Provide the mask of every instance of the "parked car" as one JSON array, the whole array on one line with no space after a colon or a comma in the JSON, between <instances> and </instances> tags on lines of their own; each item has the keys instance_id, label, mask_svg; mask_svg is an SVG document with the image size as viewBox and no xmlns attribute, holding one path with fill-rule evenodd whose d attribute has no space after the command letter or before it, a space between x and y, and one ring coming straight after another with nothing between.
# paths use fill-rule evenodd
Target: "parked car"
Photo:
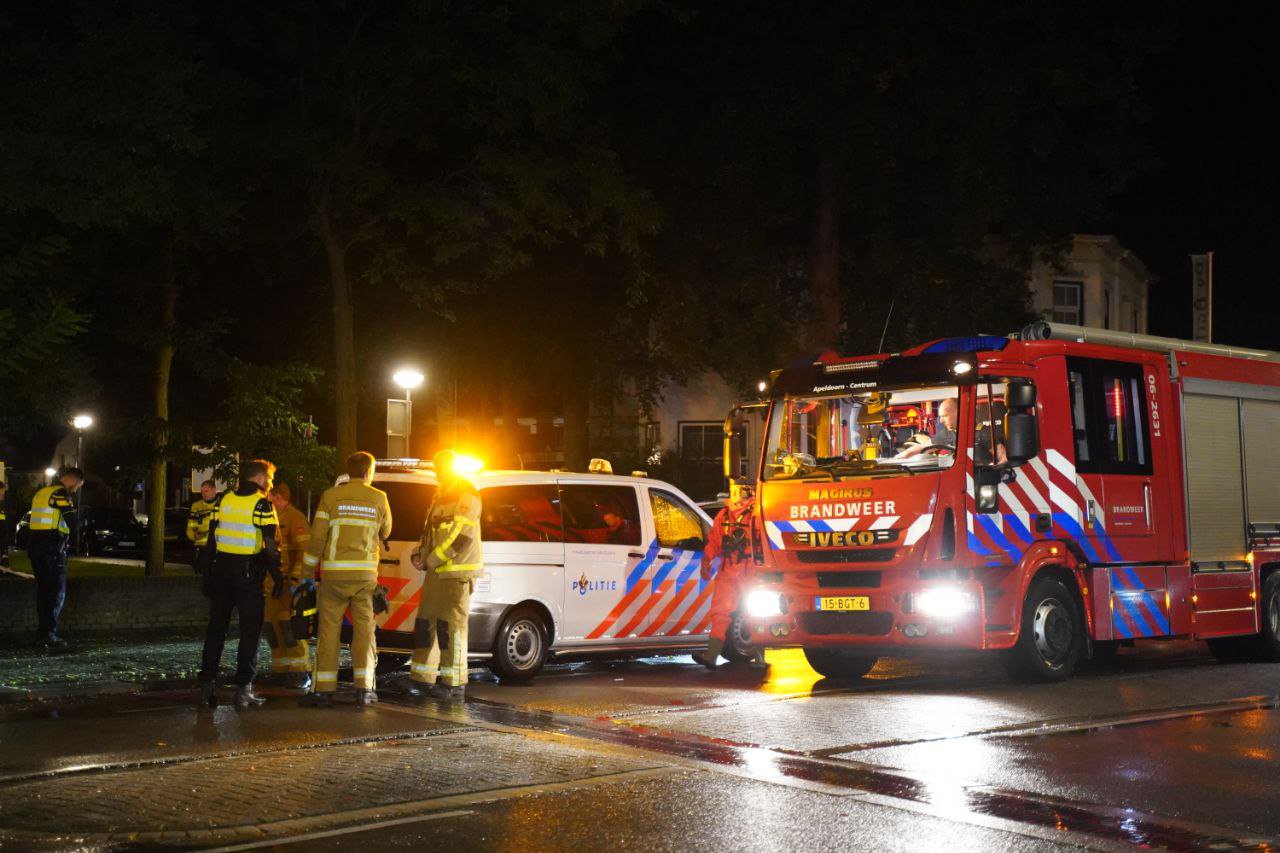
<instances>
[{"instance_id":1,"label":"parked car","mask_svg":"<svg viewBox=\"0 0 1280 853\"><path fill-rule=\"evenodd\" d=\"M705 646L712 586L699 575L711 519L677 488L662 481L623 476L522 471L491 471L473 475L483 504L481 527L485 568L473 592L469 630L470 657L486 659L494 673L507 680L533 678L550 658L685 652ZM383 555L380 582L388 588L389 610L378 617L379 652L410 654L414 648L413 629L424 574L409 563L437 483L426 463L379 462L373 485L387 493L394 522L388 550Z\"/></svg>"},{"instance_id":2,"label":"parked car","mask_svg":"<svg viewBox=\"0 0 1280 853\"><path fill-rule=\"evenodd\" d=\"M135 516L132 511L126 509L89 506L83 510L82 547L89 556L139 556L145 551L148 530Z\"/></svg>"},{"instance_id":3,"label":"parked car","mask_svg":"<svg viewBox=\"0 0 1280 853\"><path fill-rule=\"evenodd\" d=\"M90 506L80 510L83 528L81 532L83 550L90 556L120 556L135 557L143 554L146 546L147 534L146 528L129 509ZM25 550L29 534L30 516L29 510L20 520L15 531L14 543L17 548Z\"/></svg>"}]
</instances>

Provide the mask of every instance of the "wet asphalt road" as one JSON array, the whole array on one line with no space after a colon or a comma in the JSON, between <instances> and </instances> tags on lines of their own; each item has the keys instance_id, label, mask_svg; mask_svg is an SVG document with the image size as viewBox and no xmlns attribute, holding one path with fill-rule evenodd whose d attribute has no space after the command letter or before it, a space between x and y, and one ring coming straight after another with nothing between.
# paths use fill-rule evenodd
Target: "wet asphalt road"
<instances>
[{"instance_id":1,"label":"wet asphalt road","mask_svg":"<svg viewBox=\"0 0 1280 853\"><path fill-rule=\"evenodd\" d=\"M530 685L502 685L478 672L465 705L412 704L388 684L374 709L303 710L286 691L274 691L265 709L196 712L183 692L164 692L0 707L0 847L7 849L136 849L173 848L403 849L438 845L448 849L936 849L1009 850L1075 848L1266 849L1280 833L1280 665L1219 664L1194 643L1171 643L1124 651L1114 664L1058 685L1014 685L982 655L935 662L885 661L868 678L848 685L821 680L796 652L771 653L768 672L726 668L710 674L683 657L555 666Z\"/></svg>"}]
</instances>

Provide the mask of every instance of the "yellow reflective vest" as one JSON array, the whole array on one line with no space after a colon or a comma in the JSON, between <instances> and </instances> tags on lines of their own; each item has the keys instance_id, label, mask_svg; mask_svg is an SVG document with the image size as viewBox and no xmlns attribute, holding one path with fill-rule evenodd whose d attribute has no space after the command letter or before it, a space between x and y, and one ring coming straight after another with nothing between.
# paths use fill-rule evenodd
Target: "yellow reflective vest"
<instances>
[{"instance_id":1,"label":"yellow reflective vest","mask_svg":"<svg viewBox=\"0 0 1280 853\"><path fill-rule=\"evenodd\" d=\"M200 499L191 504L186 530L187 538L200 548L207 545L208 532L217 506L217 499L211 502Z\"/></svg>"},{"instance_id":2,"label":"yellow reflective vest","mask_svg":"<svg viewBox=\"0 0 1280 853\"><path fill-rule=\"evenodd\" d=\"M483 567L480 521L481 515L481 501L473 484L461 479L451 492L437 492L428 512L419 546L420 557L425 569L442 577L450 577L462 580L477 578Z\"/></svg>"},{"instance_id":3,"label":"yellow reflective vest","mask_svg":"<svg viewBox=\"0 0 1280 853\"><path fill-rule=\"evenodd\" d=\"M218 499L214 519L217 524L213 534L217 552L238 555L256 555L264 549L263 529L275 526L279 523L274 508L266 497L260 492L244 496L228 491Z\"/></svg>"},{"instance_id":4,"label":"yellow reflective vest","mask_svg":"<svg viewBox=\"0 0 1280 853\"><path fill-rule=\"evenodd\" d=\"M74 505L67 490L59 483L41 488L34 496L31 507L30 528L32 532L54 533L64 537L70 533L66 515L74 511Z\"/></svg>"},{"instance_id":5,"label":"yellow reflective vest","mask_svg":"<svg viewBox=\"0 0 1280 853\"><path fill-rule=\"evenodd\" d=\"M342 573L341 577L354 578L364 576L376 578L381 542L389 537L392 529L392 518L386 493L361 482L346 482L324 491L312 523L311 536L303 562L305 577L314 578L317 568L326 573Z\"/></svg>"}]
</instances>

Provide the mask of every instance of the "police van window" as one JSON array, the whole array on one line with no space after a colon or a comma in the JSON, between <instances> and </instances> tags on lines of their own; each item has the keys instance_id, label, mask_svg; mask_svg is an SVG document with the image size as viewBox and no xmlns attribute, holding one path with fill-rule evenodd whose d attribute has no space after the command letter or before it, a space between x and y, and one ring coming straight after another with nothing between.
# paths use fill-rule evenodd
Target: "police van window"
<instances>
[{"instance_id":1,"label":"police van window","mask_svg":"<svg viewBox=\"0 0 1280 853\"><path fill-rule=\"evenodd\" d=\"M563 542L559 492L554 485L520 485L488 488L481 491L482 508L481 525L482 539L486 542Z\"/></svg>"},{"instance_id":2,"label":"police van window","mask_svg":"<svg viewBox=\"0 0 1280 853\"><path fill-rule=\"evenodd\" d=\"M673 495L662 491L650 490L650 498L658 541L661 547L690 547L693 540L705 540L705 532L701 520L694 511L689 508Z\"/></svg>"},{"instance_id":3,"label":"police van window","mask_svg":"<svg viewBox=\"0 0 1280 853\"><path fill-rule=\"evenodd\" d=\"M579 542L638 546L641 542L639 507L634 487L581 484L565 484L560 487L561 506L564 522L564 537L566 542Z\"/></svg>"},{"instance_id":4,"label":"police van window","mask_svg":"<svg viewBox=\"0 0 1280 853\"><path fill-rule=\"evenodd\" d=\"M1144 384L1141 365L1134 363L1068 358L1068 377L1071 396L1073 431L1076 449L1076 469L1084 473L1148 475L1152 470Z\"/></svg>"},{"instance_id":5,"label":"police van window","mask_svg":"<svg viewBox=\"0 0 1280 853\"><path fill-rule=\"evenodd\" d=\"M426 516L436 489L435 485L421 482L413 482L374 480L373 487L387 494L393 525L390 539L394 541L410 541L417 542L420 538Z\"/></svg>"}]
</instances>

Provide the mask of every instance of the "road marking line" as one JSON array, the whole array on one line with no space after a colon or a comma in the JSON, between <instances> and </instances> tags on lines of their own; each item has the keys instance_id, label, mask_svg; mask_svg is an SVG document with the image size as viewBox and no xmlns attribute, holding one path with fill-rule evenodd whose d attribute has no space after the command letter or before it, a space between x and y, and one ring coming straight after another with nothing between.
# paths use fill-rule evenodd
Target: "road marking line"
<instances>
[{"instance_id":1,"label":"road marking line","mask_svg":"<svg viewBox=\"0 0 1280 853\"><path fill-rule=\"evenodd\" d=\"M475 813L468 810L456 810L389 820L332 830L242 844L239 845L214 848L208 853L227 853L303 842L402 825L471 815Z\"/></svg>"}]
</instances>

